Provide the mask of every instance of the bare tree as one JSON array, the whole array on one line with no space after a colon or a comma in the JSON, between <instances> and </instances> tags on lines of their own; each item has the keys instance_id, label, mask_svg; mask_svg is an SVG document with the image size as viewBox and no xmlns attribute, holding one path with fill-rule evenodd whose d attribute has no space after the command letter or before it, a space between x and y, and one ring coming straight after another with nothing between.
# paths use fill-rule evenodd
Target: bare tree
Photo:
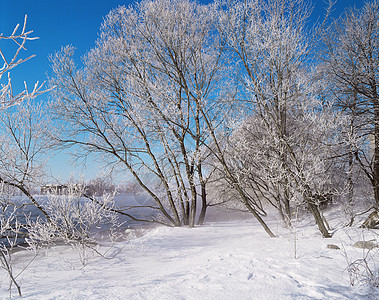
<instances>
[{"instance_id":1,"label":"bare tree","mask_svg":"<svg viewBox=\"0 0 379 300\"><path fill-rule=\"evenodd\" d=\"M324 237L331 237L319 209L319 199L324 192L324 183L328 182L327 177L320 182L320 176L327 167L328 148L333 134L333 123L328 121L334 118L329 114L332 110L317 97L319 87L312 76L312 67L311 52L313 44L305 25L309 17L311 10L304 0L276 0L274 1L221 1L220 31L226 42L229 51L234 54L233 64L237 67L244 87L240 97L244 100L250 120L238 130L245 137L234 138L230 144L236 143L241 146L240 158L234 151L229 159L235 160L235 176L240 178L244 185L249 187L253 198L257 204L260 198L268 201L277 207L284 221L289 224L291 213L290 201L301 198L306 204L314 217L320 231Z\"/></svg>"},{"instance_id":2,"label":"bare tree","mask_svg":"<svg viewBox=\"0 0 379 300\"><path fill-rule=\"evenodd\" d=\"M187 224L192 227L196 223L198 195L202 198L201 224L203 222L206 208L206 184L207 170L203 167L208 133L200 112L213 104L207 102L220 71L217 37L214 33L214 19L211 7L197 4L189 1L160 0L142 2L130 8L121 7L113 11L106 17L97 46L86 56L85 68L77 71L72 59L73 49L68 46L52 58L55 76L50 82L57 86L54 108L56 116L69 123L63 135L58 138L65 145L83 147L82 155L95 154L100 155L113 167L120 167L128 171L156 204L148 207L160 213L160 218L153 221L177 226Z\"/></svg>"},{"instance_id":3,"label":"bare tree","mask_svg":"<svg viewBox=\"0 0 379 300\"><path fill-rule=\"evenodd\" d=\"M367 112L364 106L361 105L363 96L358 94L355 90L343 83L333 75L329 74L332 72L328 63L320 65L321 76L325 78L325 85L327 88L328 97L333 101L334 110L339 111L345 120L340 129L338 150L334 153L333 158L340 166L338 174L339 179L336 183L341 189L341 195L346 215L349 219L349 227L353 224L358 209L362 211L362 207L357 206L358 201L362 203L365 194L370 194L370 181L367 175L367 170L366 166L370 164L371 157L370 152L372 151L371 142L369 136L370 129L367 123Z\"/></svg>"},{"instance_id":4,"label":"bare tree","mask_svg":"<svg viewBox=\"0 0 379 300\"><path fill-rule=\"evenodd\" d=\"M350 161L355 160L360 166L371 183L377 208L379 204L379 96L378 92L379 60L378 44L379 24L379 5L377 1L368 1L361 10L349 9L340 19L336 20L326 34L324 40L327 52L325 59L329 75L331 79L339 89L337 95L341 105L349 116L351 121L350 138L346 141L350 146Z\"/></svg>"},{"instance_id":5,"label":"bare tree","mask_svg":"<svg viewBox=\"0 0 379 300\"><path fill-rule=\"evenodd\" d=\"M97 47L87 55L84 69L77 71L72 59L73 49L68 46L52 58L55 75L51 83L57 86L54 107L57 117L69 122L66 133L58 139L65 145L82 145L84 156L92 153L99 154L115 167L120 164L129 171L156 203L148 208L159 212L163 220L154 217L153 221L179 226L183 224L194 225L197 211L197 197L201 195L202 208L198 222L203 223L207 204L206 184L212 171L206 168L207 157L214 156L228 176L228 181L236 190L238 195L270 235L274 236L253 205L249 205L251 199L232 173L224 155L225 129L227 117L233 104L226 64L228 58L224 56L223 40L219 37L215 25L217 11L211 6L203 6L187 1L145 1L129 9L119 8L108 15L102 28L102 35Z\"/></svg>"}]
</instances>

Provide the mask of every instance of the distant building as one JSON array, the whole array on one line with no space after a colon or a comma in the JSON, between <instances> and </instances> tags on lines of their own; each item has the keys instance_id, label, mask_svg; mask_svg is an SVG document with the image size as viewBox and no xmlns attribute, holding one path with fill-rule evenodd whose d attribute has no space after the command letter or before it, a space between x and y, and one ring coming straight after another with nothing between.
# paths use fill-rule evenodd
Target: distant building
<instances>
[{"instance_id":1,"label":"distant building","mask_svg":"<svg viewBox=\"0 0 379 300\"><path fill-rule=\"evenodd\" d=\"M69 191L74 192L84 192L85 190L81 184L72 184L68 185L62 184L48 184L41 187L41 194L45 195L47 194L51 194L64 195L69 193Z\"/></svg>"},{"instance_id":2,"label":"distant building","mask_svg":"<svg viewBox=\"0 0 379 300\"><path fill-rule=\"evenodd\" d=\"M68 190L68 186L66 185L48 184L41 187L41 194L62 194Z\"/></svg>"}]
</instances>

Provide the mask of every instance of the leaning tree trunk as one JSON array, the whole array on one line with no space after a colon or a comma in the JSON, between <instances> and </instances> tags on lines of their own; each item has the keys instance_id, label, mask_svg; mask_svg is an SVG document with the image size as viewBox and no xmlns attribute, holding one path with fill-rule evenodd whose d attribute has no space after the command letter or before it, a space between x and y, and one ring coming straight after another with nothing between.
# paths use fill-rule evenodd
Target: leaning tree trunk
<instances>
[{"instance_id":1,"label":"leaning tree trunk","mask_svg":"<svg viewBox=\"0 0 379 300\"><path fill-rule=\"evenodd\" d=\"M317 225L319 230L324 238L329 238L332 236L329 232L326 225L325 226L324 220L320 212L318 207L315 203L309 188L307 188L308 190L304 196L304 197L313 216Z\"/></svg>"},{"instance_id":2,"label":"leaning tree trunk","mask_svg":"<svg viewBox=\"0 0 379 300\"><path fill-rule=\"evenodd\" d=\"M244 204L249 211L258 221L264 229L269 236L273 238L273 237L277 237L275 235L268 226L263 219L256 210L255 208L250 205L248 197L245 193L245 192L237 182L235 181L237 183L233 184L235 188L242 200ZM229 172L230 177L234 179L233 177Z\"/></svg>"},{"instance_id":3,"label":"leaning tree trunk","mask_svg":"<svg viewBox=\"0 0 379 300\"><path fill-rule=\"evenodd\" d=\"M308 205L309 207L319 229L319 230L323 236L323 237L328 238L329 238L332 236L328 231L325 224L320 212L316 204L315 204L310 201L309 200Z\"/></svg>"}]
</instances>

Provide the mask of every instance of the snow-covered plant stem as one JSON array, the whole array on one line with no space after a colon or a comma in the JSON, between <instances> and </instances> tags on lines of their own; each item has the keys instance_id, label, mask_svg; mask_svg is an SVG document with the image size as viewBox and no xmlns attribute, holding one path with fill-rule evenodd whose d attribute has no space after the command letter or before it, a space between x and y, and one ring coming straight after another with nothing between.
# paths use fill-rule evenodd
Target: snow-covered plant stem
<instances>
[{"instance_id":1,"label":"snow-covered plant stem","mask_svg":"<svg viewBox=\"0 0 379 300\"><path fill-rule=\"evenodd\" d=\"M367 241L364 234L362 235L363 239L360 241L354 241L354 247L361 248L361 257L357 258L356 257L352 258L344 247L344 254L346 261L347 265L346 269L349 275L350 285L353 286L361 284L366 285L370 287L375 289L379 287L379 266L378 262L379 254L379 239L377 238ZM372 231L373 235L377 237L379 235Z\"/></svg>"},{"instance_id":2,"label":"snow-covered plant stem","mask_svg":"<svg viewBox=\"0 0 379 300\"><path fill-rule=\"evenodd\" d=\"M0 222L0 237L2 241L0 243L0 260L2 268L6 271L9 277L10 283L9 287L10 295L12 290L12 284L16 287L19 295L21 298L21 288L16 280L16 276L13 269L14 263L12 252L15 247L16 247L19 233L21 228L20 224L15 216L16 210L11 211L8 206L4 206L1 213Z\"/></svg>"},{"instance_id":3,"label":"snow-covered plant stem","mask_svg":"<svg viewBox=\"0 0 379 300\"><path fill-rule=\"evenodd\" d=\"M36 253L32 256L27 264L19 271L15 272L14 267L15 266L14 251L18 248L20 243L25 237L23 233L25 230L24 225L19 222L18 218L24 218L25 216L19 214L19 212L16 207L6 204L2 203L0 219L0 260L1 266L7 274L9 278L9 288L10 298L12 295L12 287L15 286L20 297L22 296L21 287L18 281L18 278L34 260L36 257Z\"/></svg>"}]
</instances>

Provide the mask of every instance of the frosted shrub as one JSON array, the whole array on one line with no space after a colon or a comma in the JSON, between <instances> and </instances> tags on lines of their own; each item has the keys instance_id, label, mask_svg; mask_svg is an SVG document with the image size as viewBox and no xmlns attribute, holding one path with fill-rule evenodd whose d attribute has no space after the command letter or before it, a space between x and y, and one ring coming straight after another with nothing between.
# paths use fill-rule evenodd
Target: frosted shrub
<instances>
[{"instance_id":1,"label":"frosted shrub","mask_svg":"<svg viewBox=\"0 0 379 300\"><path fill-rule=\"evenodd\" d=\"M81 197L84 192L84 185L70 184L67 189L61 195L57 191L48 195L45 207L46 211L50 217L50 221L38 219L35 222L28 220L29 232L28 243L35 248L49 247L58 244L68 244L78 251L80 259L83 265L87 264L89 251L91 248L95 252L96 241L94 237L95 231L106 226L110 231L117 226L117 222L116 215L111 211L114 204L114 194L107 194L92 200Z\"/></svg>"}]
</instances>

